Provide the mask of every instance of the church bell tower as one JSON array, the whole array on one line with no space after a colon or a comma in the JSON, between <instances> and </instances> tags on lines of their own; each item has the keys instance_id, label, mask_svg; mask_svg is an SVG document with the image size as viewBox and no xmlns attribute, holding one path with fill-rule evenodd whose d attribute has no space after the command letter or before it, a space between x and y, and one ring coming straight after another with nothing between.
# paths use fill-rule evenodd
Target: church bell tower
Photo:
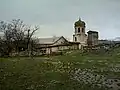
<instances>
[{"instance_id":1,"label":"church bell tower","mask_svg":"<svg viewBox=\"0 0 120 90\"><path fill-rule=\"evenodd\" d=\"M86 45L87 41L87 34L86 36L85 31L86 25L85 27L85 22L83 21L79 18L79 20L74 23L74 27L75 31L73 37L73 41L75 42L79 42L83 45Z\"/></svg>"}]
</instances>

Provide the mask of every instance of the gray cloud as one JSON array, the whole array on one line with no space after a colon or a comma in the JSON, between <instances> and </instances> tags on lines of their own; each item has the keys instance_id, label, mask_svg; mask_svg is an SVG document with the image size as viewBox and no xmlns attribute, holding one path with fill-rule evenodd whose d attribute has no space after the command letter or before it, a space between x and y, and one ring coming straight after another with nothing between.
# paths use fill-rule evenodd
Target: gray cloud
<instances>
[{"instance_id":1,"label":"gray cloud","mask_svg":"<svg viewBox=\"0 0 120 90\"><path fill-rule=\"evenodd\" d=\"M0 16L0 20L10 20L15 18L19 18L25 21L26 23L31 24L39 24L41 27L40 31L37 34L37 36L49 36L54 34L59 35L64 35L64 36L72 38L73 30L73 26L74 22L78 19L79 15L87 24L87 29L97 30L100 31L100 37L103 38L111 38L120 35L120 26L119 28L120 18L120 0L8 0L0 0L0 10L1 14Z\"/></svg>"}]
</instances>

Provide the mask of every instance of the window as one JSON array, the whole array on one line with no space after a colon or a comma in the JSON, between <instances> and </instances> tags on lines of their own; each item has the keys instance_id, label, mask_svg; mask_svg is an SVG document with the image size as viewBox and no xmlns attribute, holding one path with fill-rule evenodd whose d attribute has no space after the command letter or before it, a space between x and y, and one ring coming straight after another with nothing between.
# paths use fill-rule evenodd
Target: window
<instances>
[{"instance_id":1,"label":"window","mask_svg":"<svg viewBox=\"0 0 120 90\"><path fill-rule=\"evenodd\" d=\"M43 53L46 53L46 50L43 50Z\"/></svg>"},{"instance_id":2,"label":"window","mask_svg":"<svg viewBox=\"0 0 120 90\"><path fill-rule=\"evenodd\" d=\"M82 28L82 32L84 32L84 28Z\"/></svg>"},{"instance_id":3,"label":"window","mask_svg":"<svg viewBox=\"0 0 120 90\"><path fill-rule=\"evenodd\" d=\"M41 50L39 51L43 54L46 53L46 50Z\"/></svg>"},{"instance_id":4,"label":"window","mask_svg":"<svg viewBox=\"0 0 120 90\"><path fill-rule=\"evenodd\" d=\"M78 34L80 32L80 28L78 28Z\"/></svg>"},{"instance_id":5,"label":"window","mask_svg":"<svg viewBox=\"0 0 120 90\"><path fill-rule=\"evenodd\" d=\"M75 41L77 41L77 37L75 37Z\"/></svg>"}]
</instances>

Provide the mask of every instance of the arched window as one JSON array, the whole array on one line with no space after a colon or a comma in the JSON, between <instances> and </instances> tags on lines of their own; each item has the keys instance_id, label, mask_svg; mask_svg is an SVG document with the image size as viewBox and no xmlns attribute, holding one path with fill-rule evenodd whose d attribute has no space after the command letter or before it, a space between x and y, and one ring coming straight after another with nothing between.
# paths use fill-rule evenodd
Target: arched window
<instances>
[{"instance_id":1,"label":"arched window","mask_svg":"<svg viewBox=\"0 0 120 90\"><path fill-rule=\"evenodd\" d=\"M77 37L75 37L75 41L77 41Z\"/></svg>"},{"instance_id":2,"label":"arched window","mask_svg":"<svg viewBox=\"0 0 120 90\"><path fill-rule=\"evenodd\" d=\"M78 34L80 32L80 28L78 28Z\"/></svg>"},{"instance_id":3,"label":"arched window","mask_svg":"<svg viewBox=\"0 0 120 90\"><path fill-rule=\"evenodd\" d=\"M82 28L82 32L84 32L84 28Z\"/></svg>"}]
</instances>

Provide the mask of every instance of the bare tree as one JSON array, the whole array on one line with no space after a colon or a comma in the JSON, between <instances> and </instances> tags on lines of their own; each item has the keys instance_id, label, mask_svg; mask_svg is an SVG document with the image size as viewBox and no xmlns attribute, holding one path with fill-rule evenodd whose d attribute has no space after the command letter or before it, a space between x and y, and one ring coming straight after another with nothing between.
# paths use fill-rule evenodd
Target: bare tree
<instances>
[{"instance_id":1,"label":"bare tree","mask_svg":"<svg viewBox=\"0 0 120 90\"><path fill-rule=\"evenodd\" d=\"M6 23L3 21L1 21L0 24L0 31L3 32L4 32L4 37L8 37L3 39L5 40L1 40L1 53L3 54L5 50L5 54L8 55L9 55L9 54L11 51L12 47L11 46L10 37L8 35L9 32L7 30L7 23ZM6 48L7 48L7 49L6 50Z\"/></svg>"},{"instance_id":2,"label":"bare tree","mask_svg":"<svg viewBox=\"0 0 120 90\"><path fill-rule=\"evenodd\" d=\"M39 28L40 27L36 26L33 28L29 27L29 29L27 29L25 33L26 33L27 46L28 53L29 57L31 54L32 48L31 50L32 46L33 41L34 42L32 38L32 37L34 34Z\"/></svg>"},{"instance_id":3,"label":"bare tree","mask_svg":"<svg viewBox=\"0 0 120 90\"><path fill-rule=\"evenodd\" d=\"M12 22L6 23L3 21L0 22L0 32L1 30L4 34L4 39L6 43L6 44L8 47L8 53L10 53L13 49L17 52L19 52L19 48L21 44L22 45L21 43L24 41L26 44L27 50L30 52L31 50L30 49L30 41L35 32L39 29L38 27L32 28L28 28L27 25L24 24L23 21L22 21L19 19L16 20L15 18L14 20L10 21ZM29 52L29 55L31 54Z\"/></svg>"},{"instance_id":4,"label":"bare tree","mask_svg":"<svg viewBox=\"0 0 120 90\"><path fill-rule=\"evenodd\" d=\"M12 49L15 49L16 52L19 52L19 49L20 41L24 40L24 32L25 28L24 30L25 25L22 23L24 22L19 19L16 20L12 20L11 22L7 23L6 23L2 21L1 20L0 27L1 30L4 34L4 41L5 39L7 46L8 44L8 51L9 49L8 53L10 53ZM12 46L14 47L11 47Z\"/></svg>"}]
</instances>

